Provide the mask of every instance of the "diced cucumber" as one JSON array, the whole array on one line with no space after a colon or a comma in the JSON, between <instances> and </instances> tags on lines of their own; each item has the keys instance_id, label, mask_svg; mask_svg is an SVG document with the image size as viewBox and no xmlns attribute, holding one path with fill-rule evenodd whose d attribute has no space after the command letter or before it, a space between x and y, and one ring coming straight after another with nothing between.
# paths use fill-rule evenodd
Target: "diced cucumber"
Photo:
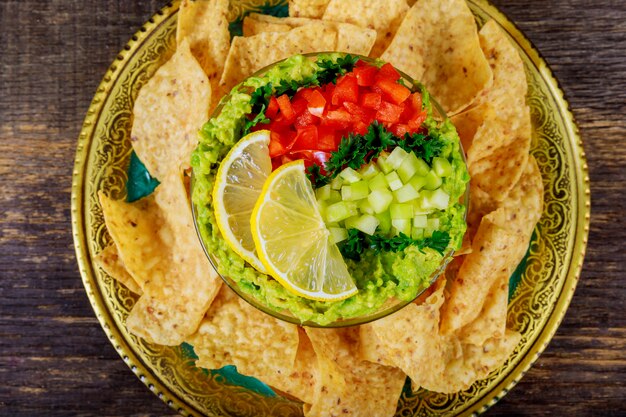
<instances>
[{"instance_id":1,"label":"diced cucumber","mask_svg":"<svg viewBox=\"0 0 626 417\"><path fill-rule=\"evenodd\" d=\"M332 189L331 189L329 197L327 201L330 203L334 203L337 202L342 201L341 197L341 193L339 191Z\"/></svg>"},{"instance_id":2,"label":"diced cucumber","mask_svg":"<svg viewBox=\"0 0 626 417\"><path fill-rule=\"evenodd\" d=\"M412 151L404 160L397 170L398 175L405 185L417 172L420 167L420 161L423 163Z\"/></svg>"},{"instance_id":3,"label":"diced cucumber","mask_svg":"<svg viewBox=\"0 0 626 417\"><path fill-rule=\"evenodd\" d=\"M424 214L425 215L434 211L434 209L432 208L427 209L423 207L423 200L424 198L422 194L425 192L429 193L429 191L424 191L420 193L420 198L419 196L416 200L410 201L413 206L414 212L414 216L416 215L420 215Z\"/></svg>"},{"instance_id":4,"label":"diced cucumber","mask_svg":"<svg viewBox=\"0 0 626 417\"><path fill-rule=\"evenodd\" d=\"M440 157L434 157L432 162L432 166L435 173L440 177L445 177L450 176L453 172L452 166L448 160L444 158Z\"/></svg>"},{"instance_id":5,"label":"diced cucumber","mask_svg":"<svg viewBox=\"0 0 626 417\"><path fill-rule=\"evenodd\" d=\"M428 164L422 159L417 157L418 161L418 168L416 173L422 177L427 175L430 170L430 168Z\"/></svg>"},{"instance_id":6,"label":"diced cucumber","mask_svg":"<svg viewBox=\"0 0 626 417\"><path fill-rule=\"evenodd\" d=\"M339 175L343 180L343 181L348 183L351 184L361 180L361 176L358 172L353 169L349 167L347 167L340 172Z\"/></svg>"},{"instance_id":7,"label":"diced cucumber","mask_svg":"<svg viewBox=\"0 0 626 417\"><path fill-rule=\"evenodd\" d=\"M392 220L399 219L404 219L408 220L413 218L413 208L412 204L406 203L392 203L389 207L390 215Z\"/></svg>"},{"instance_id":8,"label":"diced cucumber","mask_svg":"<svg viewBox=\"0 0 626 417\"><path fill-rule=\"evenodd\" d=\"M330 185L331 189L336 190L340 190L342 185L343 185L343 180L341 177L337 176L331 180Z\"/></svg>"},{"instance_id":9,"label":"diced cucumber","mask_svg":"<svg viewBox=\"0 0 626 417\"><path fill-rule=\"evenodd\" d=\"M357 182L350 185L350 186L352 190L352 195L354 199L355 200L359 200L367 197L369 193L369 186L368 182L364 181L359 181Z\"/></svg>"},{"instance_id":10,"label":"diced cucumber","mask_svg":"<svg viewBox=\"0 0 626 417\"><path fill-rule=\"evenodd\" d=\"M426 228L424 231L423 238L428 238L432 236L433 232L436 229Z\"/></svg>"},{"instance_id":11,"label":"diced cucumber","mask_svg":"<svg viewBox=\"0 0 626 417\"><path fill-rule=\"evenodd\" d=\"M361 200L358 203L358 208L361 213L371 214L375 213L374 209L369 201L370 200L366 198Z\"/></svg>"},{"instance_id":12,"label":"diced cucumber","mask_svg":"<svg viewBox=\"0 0 626 417\"><path fill-rule=\"evenodd\" d=\"M424 187L427 182L427 178L417 173L407 182L417 191L418 191ZM426 176L428 172L429 171L427 171Z\"/></svg>"},{"instance_id":13,"label":"diced cucumber","mask_svg":"<svg viewBox=\"0 0 626 417\"><path fill-rule=\"evenodd\" d=\"M365 180L372 178L377 175L380 171L380 170L376 164L372 162L371 162L359 168L359 173L361 174L362 178L367 179Z\"/></svg>"},{"instance_id":14,"label":"diced cucumber","mask_svg":"<svg viewBox=\"0 0 626 417\"><path fill-rule=\"evenodd\" d=\"M344 220L352 215L349 207L348 206L347 202L340 202L342 201L329 205L326 209L326 221L330 223L338 222Z\"/></svg>"},{"instance_id":15,"label":"diced cucumber","mask_svg":"<svg viewBox=\"0 0 626 417\"><path fill-rule=\"evenodd\" d=\"M328 203L327 201L322 201L318 200L317 203L320 213L323 218L326 218Z\"/></svg>"},{"instance_id":16,"label":"diced cucumber","mask_svg":"<svg viewBox=\"0 0 626 417\"><path fill-rule=\"evenodd\" d=\"M393 170L393 167L387 162L388 154L384 153L381 153L378 158L376 162L381 171L385 174L387 174Z\"/></svg>"},{"instance_id":17,"label":"diced cucumber","mask_svg":"<svg viewBox=\"0 0 626 417\"><path fill-rule=\"evenodd\" d=\"M394 191L402 187L404 185L403 184L398 175L395 171L393 171L386 175L385 174L385 178L388 184L390 189Z\"/></svg>"},{"instance_id":18,"label":"diced cucumber","mask_svg":"<svg viewBox=\"0 0 626 417\"><path fill-rule=\"evenodd\" d=\"M423 228L427 227L428 223L428 220L427 215L423 214L418 214L420 215L415 215L413 218L413 226L417 228Z\"/></svg>"},{"instance_id":19,"label":"diced cucumber","mask_svg":"<svg viewBox=\"0 0 626 417\"><path fill-rule=\"evenodd\" d=\"M360 181L347 185L342 186L341 193L342 199L345 201L354 201L362 199L367 197L369 193L369 187L367 182L363 181Z\"/></svg>"},{"instance_id":20,"label":"diced cucumber","mask_svg":"<svg viewBox=\"0 0 626 417\"><path fill-rule=\"evenodd\" d=\"M345 203L348 210L350 216L354 216L359 214L357 203L353 201L346 201Z\"/></svg>"},{"instance_id":21,"label":"diced cucumber","mask_svg":"<svg viewBox=\"0 0 626 417\"><path fill-rule=\"evenodd\" d=\"M372 207L375 213L380 213L386 211L389 207L393 199L393 196L391 192L385 189L380 190L375 190L370 193L368 197L368 201Z\"/></svg>"},{"instance_id":22,"label":"diced cucumber","mask_svg":"<svg viewBox=\"0 0 626 417\"><path fill-rule=\"evenodd\" d=\"M330 184L326 184L316 190L316 197L318 201L322 201L327 200L330 198L330 194L331 190Z\"/></svg>"},{"instance_id":23,"label":"diced cucumber","mask_svg":"<svg viewBox=\"0 0 626 417\"><path fill-rule=\"evenodd\" d=\"M431 192L428 197L429 205L437 209L445 210L448 206L450 200L450 196L440 188Z\"/></svg>"},{"instance_id":24,"label":"diced cucumber","mask_svg":"<svg viewBox=\"0 0 626 417\"><path fill-rule=\"evenodd\" d=\"M375 216L379 221L379 229L382 234L388 234L391 230L392 225L391 223L391 219L389 211L383 211L385 212L375 214Z\"/></svg>"},{"instance_id":25,"label":"diced cucumber","mask_svg":"<svg viewBox=\"0 0 626 417\"><path fill-rule=\"evenodd\" d=\"M411 232L411 221L408 219L392 219L391 222L392 222L392 226L393 234L395 235L399 235L400 233L404 233L405 235L410 236Z\"/></svg>"},{"instance_id":26,"label":"diced cucumber","mask_svg":"<svg viewBox=\"0 0 626 417\"><path fill-rule=\"evenodd\" d=\"M398 146L398 147L394 148L389 156L386 161L394 170L397 170L408 156L409 155L405 150Z\"/></svg>"},{"instance_id":27,"label":"diced cucumber","mask_svg":"<svg viewBox=\"0 0 626 417\"><path fill-rule=\"evenodd\" d=\"M422 239L424 236L424 228L414 227L411 229L411 238L416 240L418 239Z\"/></svg>"},{"instance_id":28,"label":"diced cucumber","mask_svg":"<svg viewBox=\"0 0 626 417\"><path fill-rule=\"evenodd\" d=\"M438 188L442 185L442 179L433 171L435 170L430 170L428 174L426 176L426 183L423 188L427 189L428 190L434 190Z\"/></svg>"},{"instance_id":29,"label":"diced cucumber","mask_svg":"<svg viewBox=\"0 0 626 417\"><path fill-rule=\"evenodd\" d=\"M357 214L346 219L345 220L344 224L346 229L351 229L356 228L356 227L359 217Z\"/></svg>"},{"instance_id":30,"label":"diced cucumber","mask_svg":"<svg viewBox=\"0 0 626 417\"><path fill-rule=\"evenodd\" d=\"M427 225L424 227L431 229L439 229L440 223L439 218L430 218L432 219L427 219Z\"/></svg>"},{"instance_id":31,"label":"diced cucumber","mask_svg":"<svg viewBox=\"0 0 626 417\"><path fill-rule=\"evenodd\" d=\"M358 218L355 222L354 227L359 230L369 235L373 235L380 222L375 216L368 214L364 214Z\"/></svg>"},{"instance_id":32,"label":"diced cucumber","mask_svg":"<svg viewBox=\"0 0 626 417\"><path fill-rule=\"evenodd\" d=\"M331 235L331 239L333 243L337 243L347 239L348 235L347 230L343 228L335 227L329 227L328 229Z\"/></svg>"},{"instance_id":33,"label":"diced cucumber","mask_svg":"<svg viewBox=\"0 0 626 417\"><path fill-rule=\"evenodd\" d=\"M388 184L385 178L385 174L381 172L379 173L369 180L369 188L373 191L375 190L388 189Z\"/></svg>"},{"instance_id":34,"label":"diced cucumber","mask_svg":"<svg viewBox=\"0 0 626 417\"><path fill-rule=\"evenodd\" d=\"M414 200L418 198L419 194L410 184L406 184L397 190L393 191L394 197L399 203L403 203L408 202Z\"/></svg>"}]
</instances>

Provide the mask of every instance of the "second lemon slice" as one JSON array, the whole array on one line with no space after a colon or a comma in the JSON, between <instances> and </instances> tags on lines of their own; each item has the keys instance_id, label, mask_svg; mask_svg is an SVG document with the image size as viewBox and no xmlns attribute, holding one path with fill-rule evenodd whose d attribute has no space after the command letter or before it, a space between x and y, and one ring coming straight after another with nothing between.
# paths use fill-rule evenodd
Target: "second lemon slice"
<instances>
[{"instance_id":1,"label":"second lemon slice","mask_svg":"<svg viewBox=\"0 0 626 417\"><path fill-rule=\"evenodd\" d=\"M357 289L338 248L331 240L329 232L319 211L313 189L305 173L304 163L300 160L283 165L269 176L252 213L251 222L252 236L254 240L258 257L272 276L293 293L306 298L324 301L330 301L344 299L356 293Z\"/></svg>"},{"instance_id":2,"label":"second lemon slice","mask_svg":"<svg viewBox=\"0 0 626 417\"><path fill-rule=\"evenodd\" d=\"M213 191L213 205L216 217L216 221L222 235L231 248L244 259L261 272L268 273L258 258L255 252L255 246L250 229L250 218L253 208L272 169L268 148L271 134L266 130L261 130L250 134L241 139L229 152L224 158L218 170Z\"/></svg>"}]
</instances>

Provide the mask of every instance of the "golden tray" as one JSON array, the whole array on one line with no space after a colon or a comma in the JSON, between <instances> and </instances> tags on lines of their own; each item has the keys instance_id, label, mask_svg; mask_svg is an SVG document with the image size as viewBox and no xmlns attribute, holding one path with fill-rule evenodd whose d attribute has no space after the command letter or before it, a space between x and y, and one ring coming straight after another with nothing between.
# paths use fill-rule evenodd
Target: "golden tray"
<instances>
[{"instance_id":1,"label":"golden tray","mask_svg":"<svg viewBox=\"0 0 626 417\"><path fill-rule=\"evenodd\" d=\"M265 395L227 382L221 374L195 368L189 349L149 344L126 331L125 320L136 299L134 295L94 265L93 257L110 243L97 196L98 190L105 190L112 198L124 198L126 194L127 169L131 153L130 136L133 103L140 88L174 52L178 1L161 9L135 34L113 62L98 88L88 111L79 137L73 174L71 207L73 236L78 263L85 289L103 329L124 361L148 388L180 414L194 416L302 416L302 404L280 396ZM551 340L569 305L581 270L589 231L590 195L587 166L577 126L555 78L538 52L510 20L485 0L467 0L480 26L490 19L496 20L508 34L524 60L529 86L528 96L533 126L532 153L537 160L544 182L544 213L537 226L525 265L508 308L508 326L521 332L521 342L503 365L465 391L447 395L421 390L415 393L402 392L396 416L469 415L482 413L504 396L523 376ZM260 5L284 4L287 0L231 0L230 20L235 20L251 9L258 10Z\"/></svg>"}]
</instances>

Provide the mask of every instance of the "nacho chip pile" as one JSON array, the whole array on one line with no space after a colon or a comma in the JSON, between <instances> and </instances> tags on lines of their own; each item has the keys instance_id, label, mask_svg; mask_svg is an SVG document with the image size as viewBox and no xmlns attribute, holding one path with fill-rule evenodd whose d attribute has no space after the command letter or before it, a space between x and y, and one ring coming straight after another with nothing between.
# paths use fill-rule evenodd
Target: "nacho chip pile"
<instances>
[{"instance_id":1,"label":"nacho chip pile","mask_svg":"<svg viewBox=\"0 0 626 417\"><path fill-rule=\"evenodd\" d=\"M113 243L98 255L95 262L107 273L139 296L127 319L128 330L150 342L167 345L192 344L198 356L197 366L213 369L234 364L241 373L259 378L279 391L302 401L305 416L392 416L407 375L415 388L447 393L466 389L502 364L518 344L521 334L506 328L509 277L524 256L543 209L543 185L537 163L530 154L531 128L523 63L511 42L495 22L488 22L478 31L473 15L463 0L354 0L289 0L290 18L251 14L243 20L243 36L230 40L227 18L229 0L182 1L178 16L177 51L142 88L135 102L131 140L134 151L160 183L153 194L134 202L117 201L99 194L106 225ZM382 58L425 84L455 123L464 146L472 179L470 210L464 248L434 285L420 298L394 314L363 326L341 329L306 329L277 320L249 306L223 284L202 250L193 225L186 171L197 133L223 95L249 75L267 65L295 54L331 50Z\"/></svg>"}]
</instances>

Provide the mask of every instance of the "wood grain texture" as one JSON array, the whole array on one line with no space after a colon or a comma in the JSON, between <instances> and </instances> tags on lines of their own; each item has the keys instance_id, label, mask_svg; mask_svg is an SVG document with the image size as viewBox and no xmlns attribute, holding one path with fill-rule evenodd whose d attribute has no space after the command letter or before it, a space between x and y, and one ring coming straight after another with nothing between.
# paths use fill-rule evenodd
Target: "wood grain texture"
<instances>
[{"instance_id":1,"label":"wood grain texture","mask_svg":"<svg viewBox=\"0 0 626 417\"><path fill-rule=\"evenodd\" d=\"M74 255L70 222L70 185L75 146L85 112L105 70L129 38L165 2L152 1L0 0L0 416L121 416L176 415L141 384L120 359L99 326L83 290ZM494 4L507 14L534 43L559 79L580 127L589 164L592 190L592 218L587 255L582 276L567 315L550 345L523 379L488 415L626 416L626 255L625 194L626 134L626 3L622 0L494 0Z\"/></svg>"}]
</instances>

